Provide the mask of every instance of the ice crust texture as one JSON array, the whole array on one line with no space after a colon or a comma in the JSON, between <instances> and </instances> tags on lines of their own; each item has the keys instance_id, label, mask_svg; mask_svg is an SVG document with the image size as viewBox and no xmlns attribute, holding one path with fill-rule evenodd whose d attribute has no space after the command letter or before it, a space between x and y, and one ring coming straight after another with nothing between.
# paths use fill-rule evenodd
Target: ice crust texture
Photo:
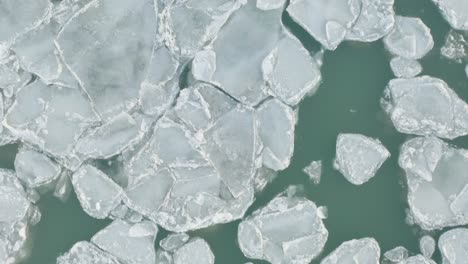
<instances>
[{"instance_id":1,"label":"ice crust texture","mask_svg":"<svg viewBox=\"0 0 468 264\"><path fill-rule=\"evenodd\" d=\"M321 70L324 52L336 50L342 42L371 42L382 40L391 57L389 64L396 78L389 82L382 97L381 106L398 132L420 137L410 138L401 146L398 161L406 176L410 218L424 230L430 231L468 224L468 151L445 142L468 134L468 106L443 79L419 74L424 70L419 61L435 47L430 28L419 18L397 16L393 0L63 0L0 0L0 145L18 143L19 149L14 162L14 171L0 169L0 264L16 264L28 257L32 230L42 217L36 204L44 193L51 193L63 202L74 191L84 212L95 219L109 219L113 222L98 232L88 241L79 241L57 259L58 264L215 264L215 256L208 242L201 238L188 235L191 231L238 220L238 244L245 257L277 264L306 264L313 260L325 264L378 264L382 260L403 264L431 264L436 242L426 235L420 239L420 256L399 247L381 254L378 242L373 238L356 238L343 243L326 257L322 253L329 236L326 227L327 209L298 194L299 187L291 187L261 207L246 215L257 194L281 171L289 167L294 152L295 130L300 102L316 92L322 81ZM391 154L376 137L342 132L336 140L336 155L333 166L353 185L362 185L378 175L378 171ZM464 65L468 78L468 5L465 0L433 0L451 27L440 51L445 58ZM466 229L456 228L445 232L439 239L438 246L445 264L460 264L468 258ZM285 15L321 44L320 51L311 52L283 23ZM313 184L320 184L324 162L317 159L303 168ZM155 241L160 227L170 232L155 248Z\"/></svg>"}]
</instances>

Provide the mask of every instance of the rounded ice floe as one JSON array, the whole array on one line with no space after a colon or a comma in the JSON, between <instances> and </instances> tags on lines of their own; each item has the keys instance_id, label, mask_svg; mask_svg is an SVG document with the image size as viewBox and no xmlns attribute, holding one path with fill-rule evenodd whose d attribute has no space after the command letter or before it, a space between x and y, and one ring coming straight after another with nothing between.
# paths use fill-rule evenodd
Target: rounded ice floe
<instances>
[{"instance_id":1,"label":"rounded ice floe","mask_svg":"<svg viewBox=\"0 0 468 264\"><path fill-rule=\"evenodd\" d=\"M304 198L280 196L270 201L265 207L256 211L250 216L241 222L238 229L238 241L241 249L245 256L255 259L261 259L266 260L274 264L289 263L306 264L319 255L323 248L328 237L328 233L318 213L318 209L313 202Z\"/></svg>"},{"instance_id":2,"label":"rounded ice floe","mask_svg":"<svg viewBox=\"0 0 468 264\"><path fill-rule=\"evenodd\" d=\"M422 255L428 258L431 258L435 251L436 245L435 239L430 236L426 235L426 236L421 237L419 241L419 248Z\"/></svg>"},{"instance_id":3,"label":"rounded ice floe","mask_svg":"<svg viewBox=\"0 0 468 264\"><path fill-rule=\"evenodd\" d=\"M368 181L375 176L376 172L390 155L389 151L385 148L379 140L358 134L339 134L336 143L336 156L334 164L334 168L340 171L348 181L356 185L361 185Z\"/></svg>"},{"instance_id":4,"label":"rounded ice floe","mask_svg":"<svg viewBox=\"0 0 468 264\"><path fill-rule=\"evenodd\" d=\"M408 250L404 247L400 246L398 246L384 253L384 258L392 262L393 263L398 263L408 258L409 254Z\"/></svg>"},{"instance_id":5,"label":"rounded ice floe","mask_svg":"<svg viewBox=\"0 0 468 264\"><path fill-rule=\"evenodd\" d=\"M408 187L408 202L412 217L414 222L426 230L433 230L453 226L468 224L468 175L464 172L468 171L468 151L463 149L457 149L445 143L440 139L433 137L424 138L420 137L409 140L402 145L399 160L399 166L405 170Z\"/></svg>"},{"instance_id":6,"label":"rounded ice floe","mask_svg":"<svg viewBox=\"0 0 468 264\"><path fill-rule=\"evenodd\" d=\"M468 245L468 229L464 228L457 228L448 231L442 234L439 239L438 244L439 249L442 255L442 264L464 264L468 259L468 248L465 246Z\"/></svg>"},{"instance_id":7,"label":"rounded ice floe","mask_svg":"<svg viewBox=\"0 0 468 264\"><path fill-rule=\"evenodd\" d=\"M420 63L416 60L408 59L401 57L396 57L391 59L390 64L392 70L395 76L399 78L408 78L413 77L417 75L422 72L422 67Z\"/></svg>"},{"instance_id":8,"label":"rounded ice floe","mask_svg":"<svg viewBox=\"0 0 468 264\"><path fill-rule=\"evenodd\" d=\"M423 57L433 48L434 44L430 29L423 23L421 19L413 17L408 17L396 16L394 29L384 38L384 43L386 47L392 54L410 59L419 59Z\"/></svg>"},{"instance_id":9,"label":"rounded ice floe","mask_svg":"<svg viewBox=\"0 0 468 264\"><path fill-rule=\"evenodd\" d=\"M363 238L361 239L356 239L344 242L337 248L331 253L322 260L320 264L336 264L349 263L372 264L379 264L380 256L380 248L378 242L373 238Z\"/></svg>"},{"instance_id":10,"label":"rounded ice floe","mask_svg":"<svg viewBox=\"0 0 468 264\"><path fill-rule=\"evenodd\" d=\"M450 24L454 29L463 30L468 30L468 6L465 0L432 0L439 8L443 16Z\"/></svg>"},{"instance_id":11,"label":"rounded ice floe","mask_svg":"<svg viewBox=\"0 0 468 264\"><path fill-rule=\"evenodd\" d=\"M320 0L316 1L300 0L293 0L288 7L287 11L294 21L301 25L304 29L327 49L332 50L336 49L341 42L345 39L348 31L356 21L360 13L362 4L362 0Z\"/></svg>"},{"instance_id":12,"label":"rounded ice floe","mask_svg":"<svg viewBox=\"0 0 468 264\"><path fill-rule=\"evenodd\" d=\"M390 81L385 91L382 103L384 110L386 111L397 130L402 133L418 135L430 135L444 138L451 139L468 134L468 105L461 99L448 86L443 80L428 76L422 76L404 79L394 79Z\"/></svg>"}]
</instances>

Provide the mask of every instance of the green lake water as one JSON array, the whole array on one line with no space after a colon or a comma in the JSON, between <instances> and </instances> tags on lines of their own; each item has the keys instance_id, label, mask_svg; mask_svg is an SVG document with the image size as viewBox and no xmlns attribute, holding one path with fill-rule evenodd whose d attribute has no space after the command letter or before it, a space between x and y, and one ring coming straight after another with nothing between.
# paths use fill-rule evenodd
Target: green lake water
<instances>
[{"instance_id":1,"label":"green lake water","mask_svg":"<svg viewBox=\"0 0 468 264\"><path fill-rule=\"evenodd\" d=\"M382 111L379 102L386 84L393 78L389 65L390 55L385 50L381 41L368 44L345 42L335 52L325 52L322 70L323 83L316 94L307 98L300 104L299 120L296 128L295 151L290 167L284 171L258 195L254 204L249 210L248 214L264 205L291 184L302 184L305 188L306 196L319 205L327 206L329 211L325 224L330 233L323 255L326 255L344 241L356 238L374 237L379 243L383 252L400 245L404 246L414 252L418 252L418 239L423 233L418 228L405 224L406 194L404 176L397 163L399 147L409 136L397 133L393 126ZM74 243L83 240L88 240L99 230L111 222L92 219L81 208L73 194L65 204L46 194L38 204L42 213L42 219L33 232L34 242L30 258L23 264L53 264L58 256L71 248ZM460 97L468 102L468 81L464 73L464 66L441 58L440 48L450 27L430 0L396 0L395 11L399 15L420 17L431 29L435 44L434 48L421 62L423 66L423 73L445 80ZM387 160L374 178L362 186L354 186L332 167L335 151L335 143L338 133L359 133L379 139L392 152L392 157ZM237 228L239 221L189 233L207 239L216 257L216 264L242 264L248 261L258 264L267 262L251 260L244 257L237 244ZM318 186L311 184L306 174L301 170L313 160L323 160L323 170L322 181ZM312 53L317 50L318 44L285 15L283 21ZM12 145L0 148L1 166L7 168L12 168L17 146ZM451 142L461 147L468 148L468 138L463 137ZM168 233L162 229L158 235L158 241ZM436 253L435 260L439 261L440 256ZM311 263L320 263L319 258ZM440 232L432 233L436 238Z\"/></svg>"}]
</instances>

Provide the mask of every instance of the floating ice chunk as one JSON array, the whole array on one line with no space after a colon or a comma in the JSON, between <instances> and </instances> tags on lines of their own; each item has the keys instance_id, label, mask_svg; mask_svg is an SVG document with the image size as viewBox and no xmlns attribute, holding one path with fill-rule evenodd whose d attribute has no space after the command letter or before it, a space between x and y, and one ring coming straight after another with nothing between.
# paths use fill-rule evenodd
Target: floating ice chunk
<instances>
[{"instance_id":1,"label":"floating ice chunk","mask_svg":"<svg viewBox=\"0 0 468 264\"><path fill-rule=\"evenodd\" d=\"M263 144L263 165L276 171L282 170L288 167L294 150L294 132L296 121L296 114L292 108L275 99L264 102L258 109L258 126L260 138Z\"/></svg>"},{"instance_id":2,"label":"floating ice chunk","mask_svg":"<svg viewBox=\"0 0 468 264\"><path fill-rule=\"evenodd\" d=\"M78 138L86 128L94 124L99 120L86 96L79 90L52 85L53 86L47 86L40 81L36 81L31 84L19 90L16 95L15 101L8 111L3 122L4 126L10 130L12 134L48 153L59 159L59 161L68 167L76 167L76 160L73 154L73 148Z\"/></svg>"},{"instance_id":3,"label":"floating ice chunk","mask_svg":"<svg viewBox=\"0 0 468 264\"><path fill-rule=\"evenodd\" d=\"M468 6L464 0L432 0L439 8L443 16L449 23L454 29L464 30L468 30Z\"/></svg>"},{"instance_id":4,"label":"floating ice chunk","mask_svg":"<svg viewBox=\"0 0 468 264\"><path fill-rule=\"evenodd\" d=\"M468 258L468 249L465 247L468 243L468 229L464 228L457 228L448 231L442 234L439 239L439 249L442 255L442 264L463 264Z\"/></svg>"},{"instance_id":5,"label":"floating ice chunk","mask_svg":"<svg viewBox=\"0 0 468 264\"><path fill-rule=\"evenodd\" d=\"M467 79L468 77L468 63L465 67L465 72Z\"/></svg>"},{"instance_id":6,"label":"floating ice chunk","mask_svg":"<svg viewBox=\"0 0 468 264\"><path fill-rule=\"evenodd\" d=\"M398 263L403 261L408 258L409 254L408 250L405 248L401 246L399 246L397 247L392 249L384 253L384 258L392 262L393 263Z\"/></svg>"},{"instance_id":7,"label":"floating ice chunk","mask_svg":"<svg viewBox=\"0 0 468 264\"><path fill-rule=\"evenodd\" d=\"M68 198L73 188L71 182L70 178L71 172L68 171L64 169L57 180L55 184L55 188L53 194L56 197L63 202L65 202Z\"/></svg>"},{"instance_id":8,"label":"floating ice chunk","mask_svg":"<svg viewBox=\"0 0 468 264\"><path fill-rule=\"evenodd\" d=\"M135 120L127 113L123 112L109 120L101 126L94 129L86 135L81 137L77 142L75 148L76 152L88 158L97 159L106 159L118 154L130 146L134 145L143 136Z\"/></svg>"},{"instance_id":9,"label":"floating ice chunk","mask_svg":"<svg viewBox=\"0 0 468 264\"><path fill-rule=\"evenodd\" d=\"M421 237L419 241L419 248L422 255L428 258L431 258L435 251L436 243L434 239L430 236L426 235L426 236Z\"/></svg>"},{"instance_id":10,"label":"floating ice chunk","mask_svg":"<svg viewBox=\"0 0 468 264\"><path fill-rule=\"evenodd\" d=\"M353 25L351 29L347 32L346 39L350 40L366 42L372 42L377 40L388 34L393 28L395 21L395 13L393 8L394 0L361 0L361 10L358 19Z\"/></svg>"},{"instance_id":11,"label":"floating ice chunk","mask_svg":"<svg viewBox=\"0 0 468 264\"><path fill-rule=\"evenodd\" d=\"M382 101L384 109L390 117L395 127L399 132L403 133L419 135L431 135L443 138L451 139L468 134L468 105L453 92L443 80L428 76L423 76L405 79L394 79L390 81L385 91L385 95Z\"/></svg>"},{"instance_id":12,"label":"floating ice chunk","mask_svg":"<svg viewBox=\"0 0 468 264\"><path fill-rule=\"evenodd\" d=\"M127 110L136 104L140 85L144 78L144 74L148 68L157 26L156 17L156 8L152 0L144 0L136 2L129 0L95 0L76 13L64 26L58 35L56 41L57 47L67 66L71 70L91 99L99 113L105 117L110 116L123 110ZM118 32L118 34L110 34L110 32Z\"/></svg>"},{"instance_id":13,"label":"floating ice chunk","mask_svg":"<svg viewBox=\"0 0 468 264\"><path fill-rule=\"evenodd\" d=\"M405 170L408 184L408 201L411 213L416 223L426 230L440 229L445 227L468 224L468 198L467 191L468 177L465 172L468 168L468 150L456 149L450 146L439 139L431 137L429 138L418 138L412 139L404 143L401 149L399 160L400 167Z\"/></svg>"},{"instance_id":14,"label":"floating ice chunk","mask_svg":"<svg viewBox=\"0 0 468 264\"><path fill-rule=\"evenodd\" d=\"M121 220L116 220L108 226L94 235L91 241L97 245L100 248L118 258L121 263L128 264L156 264L155 261L156 257L155 254L154 243L158 230L157 226L147 220L133 225Z\"/></svg>"},{"instance_id":15,"label":"floating ice chunk","mask_svg":"<svg viewBox=\"0 0 468 264\"><path fill-rule=\"evenodd\" d=\"M4 44L10 44L18 36L36 26L42 21L53 5L47 0L31 0L18 2L14 0L3 0L1 4L2 8L0 12L0 25L2 25L0 32L0 47Z\"/></svg>"},{"instance_id":16,"label":"floating ice chunk","mask_svg":"<svg viewBox=\"0 0 468 264\"><path fill-rule=\"evenodd\" d=\"M61 172L61 167L55 162L45 155L32 149L28 148L22 147L16 156L14 164L15 164L15 170L19 179L29 188L38 188L46 185L50 183L58 178Z\"/></svg>"},{"instance_id":17,"label":"floating ice chunk","mask_svg":"<svg viewBox=\"0 0 468 264\"><path fill-rule=\"evenodd\" d=\"M85 241L80 241L75 244L68 252L61 256L57 260L57 264L121 264L115 257L110 254L103 251L97 247L93 244Z\"/></svg>"},{"instance_id":18,"label":"floating ice chunk","mask_svg":"<svg viewBox=\"0 0 468 264\"><path fill-rule=\"evenodd\" d=\"M422 67L420 63L416 60L408 59L401 57L395 57L391 59L390 64L392 70L395 76L399 78L408 78L413 77L417 75L422 72Z\"/></svg>"},{"instance_id":19,"label":"floating ice chunk","mask_svg":"<svg viewBox=\"0 0 468 264\"><path fill-rule=\"evenodd\" d=\"M321 261L321 264L339 264L348 263L371 264L379 264L380 256L380 249L379 245L375 239L371 238L364 238L360 239L356 239L348 241L343 243L331 253Z\"/></svg>"},{"instance_id":20,"label":"floating ice chunk","mask_svg":"<svg viewBox=\"0 0 468 264\"><path fill-rule=\"evenodd\" d=\"M267 97L266 92L261 88L264 82L261 70L263 60L272 50L283 36L284 32L284 28L281 23L282 7L277 9L267 10L258 9L255 4L258 1L244 1L246 2L240 9L233 13L229 19L224 25L211 45L212 49L216 55L216 69L210 80L203 80L203 81L212 83L218 86L230 95L243 103L254 106Z\"/></svg>"},{"instance_id":21,"label":"floating ice chunk","mask_svg":"<svg viewBox=\"0 0 468 264\"><path fill-rule=\"evenodd\" d=\"M320 183L322 171L322 161L312 161L309 165L304 168L303 170L309 177L314 184L317 185Z\"/></svg>"},{"instance_id":22,"label":"floating ice chunk","mask_svg":"<svg viewBox=\"0 0 468 264\"><path fill-rule=\"evenodd\" d=\"M423 57L433 48L434 44L430 29L419 18L396 16L395 21L395 25L393 29L384 39L384 43L386 47L392 54L410 59L419 59Z\"/></svg>"},{"instance_id":23,"label":"floating ice chunk","mask_svg":"<svg viewBox=\"0 0 468 264\"><path fill-rule=\"evenodd\" d=\"M321 0L317 1L301 0L293 0L288 7L287 11L294 21L300 25L311 35L324 46L327 50L334 50L345 38L348 31L356 21L359 15L361 8L361 0Z\"/></svg>"},{"instance_id":24,"label":"floating ice chunk","mask_svg":"<svg viewBox=\"0 0 468 264\"><path fill-rule=\"evenodd\" d=\"M173 258L173 264L214 264L215 258L209 246L205 240L201 239L193 239L181 247L174 253Z\"/></svg>"},{"instance_id":25,"label":"floating ice chunk","mask_svg":"<svg viewBox=\"0 0 468 264\"><path fill-rule=\"evenodd\" d=\"M216 55L214 51L210 50L202 50L196 54L192 62L192 73L195 79L200 80L210 80L216 70Z\"/></svg>"},{"instance_id":26,"label":"floating ice chunk","mask_svg":"<svg viewBox=\"0 0 468 264\"><path fill-rule=\"evenodd\" d=\"M450 30L445 39L444 45L441 48L441 52L442 56L460 63L464 60L468 59L468 42L463 34L457 32L453 30Z\"/></svg>"},{"instance_id":27,"label":"floating ice chunk","mask_svg":"<svg viewBox=\"0 0 468 264\"><path fill-rule=\"evenodd\" d=\"M254 259L263 259L275 264L284 263L308 263L320 254L328 237L328 232L318 214L316 205L312 202L304 198L281 196L275 198L271 201L263 208L254 212L252 215L241 222L238 229L238 241L241 249L245 256Z\"/></svg>"},{"instance_id":28,"label":"floating ice chunk","mask_svg":"<svg viewBox=\"0 0 468 264\"><path fill-rule=\"evenodd\" d=\"M167 237L160 241L160 245L164 250L172 252L178 249L188 241L190 237L185 233L175 233L167 236Z\"/></svg>"},{"instance_id":29,"label":"floating ice chunk","mask_svg":"<svg viewBox=\"0 0 468 264\"><path fill-rule=\"evenodd\" d=\"M72 182L73 186L83 210L91 216L100 219L106 218L113 209L122 201L123 189L115 183L106 175L101 171L94 167L89 165L84 165L75 172L72 177Z\"/></svg>"},{"instance_id":30,"label":"floating ice chunk","mask_svg":"<svg viewBox=\"0 0 468 264\"><path fill-rule=\"evenodd\" d=\"M285 37L279 41L275 48L268 54L262 63L262 73L266 83L272 94L287 104L292 106L296 105L308 94L314 93L318 88L321 78L320 67L316 61L311 57L309 53L295 37L288 33Z\"/></svg>"},{"instance_id":31,"label":"floating ice chunk","mask_svg":"<svg viewBox=\"0 0 468 264\"><path fill-rule=\"evenodd\" d=\"M334 164L335 169L339 170L345 177L348 181L356 185L360 185L368 181L375 176L376 172L390 155L389 151L385 148L379 140L368 137L358 134L339 134L336 145L336 156Z\"/></svg>"},{"instance_id":32,"label":"floating ice chunk","mask_svg":"<svg viewBox=\"0 0 468 264\"><path fill-rule=\"evenodd\" d=\"M410 257L403 261L398 264L438 264L432 260L421 255L418 255Z\"/></svg>"}]
</instances>

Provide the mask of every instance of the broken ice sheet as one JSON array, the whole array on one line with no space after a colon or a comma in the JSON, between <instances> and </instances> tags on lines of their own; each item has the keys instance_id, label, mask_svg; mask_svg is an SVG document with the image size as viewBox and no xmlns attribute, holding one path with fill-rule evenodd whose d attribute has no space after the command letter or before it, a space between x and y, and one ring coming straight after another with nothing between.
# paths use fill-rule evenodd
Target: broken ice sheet
<instances>
[{"instance_id":1,"label":"broken ice sheet","mask_svg":"<svg viewBox=\"0 0 468 264\"><path fill-rule=\"evenodd\" d=\"M439 8L443 16L449 23L454 29L464 30L468 30L468 6L464 0L432 0Z\"/></svg>"},{"instance_id":2,"label":"broken ice sheet","mask_svg":"<svg viewBox=\"0 0 468 264\"><path fill-rule=\"evenodd\" d=\"M417 75L422 72L422 67L420 63L416 60L408 59L401 57L395 57L391 59L390 64L392 70L395 76L399 78L408 78L413 77Z\"/></svg>"},{"instance_id":3,"label":"broken ice sheet","mask_svg":"<svg viewBox=\"0 0 468 264\"><path fill-rule=\"evenodd\" d=\"M315 185L318 185L320 183L322 171L322 161L313 161L308 165L302 170L309 176L309 177Z\"/></svg>"},{"instance_id":4,"label":"broken ice sheet","mask_svg":"<svg viewBox=\"0 0 468 264\"><path fill-rule=\"evenodd\" d=\"M296 122L296 114L294 110L280 101L275 99L264 102L258 109L258 127L261 140L263 144L262 159L265 166L276 171L285 169L289 166L294 150L294 134Z\"/></svg>"},{"instance_id":5,"label":"broken ice sheet","mask_svg":"<svg viewBox=\"0 0 468 264\"><path fill-rule=\"evenodd\" d=\"M19 150L16 156L14 164L16 173L18 178L29 188L38 188L49 184L53 181L58 178L61 172L61 168L56 162L52 160L47 156L31 148L26 147L22 146Z\"/></svg>"},{"instance_id":6,"label":"broken ice sheet","mask_svg":"<svg viewBox=\"0 0 468 264\"><path fill-rule=\"evenodd\" d=\"M358 134L339 134L337 139L336 148L336 156L334 164L335 169L339 170L345 177L348 181L356 185L361 185L368 181L375 176L376 172L390 155L389 151L385 148L379 140Z\"/></svg>"},{"instance_id":7,"label":"broken ice sheet","mask_svg":"<svg viewBox=\"0 0 468 264\"><path fill-rule=\"evenodd\" d=\"M106 218L109 214L120 202L122 200L123 192L122 188L115 183L106 175L101 171L94 167L89 165L84 165L75 172L72 177L72 182L75 192L84 211L93 217L100 219Z\"/></svg>"},{"instance_id":8,"label":"broken ice sheet","mask_svg":"<svg viewBox=\"0 0 468 264\"><path fill-rule=\"evenodd\" d=\"M468 243L468 229L464 228L458 228L447 231L440 236L438 246L440 251L442 255L442 264L461 264L465 263L468 258L468 249L466 246Z\"/></svg>"},{"instance_id":9,"label":"broken ice sheet","mask_svg":"<svg viewBox=\"0 0 468 264\"><path fill-rule=\"evenodd\" d=\"M58 35L56 41L57 47L66 65L72 72L86 91L100 115L106 117L121 111L130 109L137 102L139 89L149 64L157 25L156 18L156 8L152 0L144 0L136 2L129 0L95 0L76 13L64 26Z\"/></svg>"},{"instance_id":10,"label":"broken ice sheet","mask_svg":"<svg viewBox=\"0 0 468 264\"><path fill-rule=\"evenodd\" d=\"M405 248L401 246L398 246L384 253L384 258L392 262L393 263L398 263L408 258L409 254L408 250Z\"/></svg>"},{"instance_id":11,"label":"broken ice sheet","mask_svg":"<svg viewBox=\"0 0 468 264\"><path fill-rule=\"evenodd\" d=\"M363 238L361 239L356 239L344 242L337 248L320 262L322 264L338 264L349 263L372 264L379 264L380 256L380 249L379 245L375 239L371 238Z\"/></svg>"},{"instance_id":12,"label":"broken ice sheet","mask_svg":"<svg viewBox=\"0 0 468 264\"><path fill-rule=\"evenodd\" d=\"M77 164L76 158L73 154L73 148L79 136L83 133L85 129L97 123L100 120L93 110L88 99L80 90L52 85L48 86L38 80L21 89L17 93L13 104L8 111L3 122L4 126L9 129L12 134L46 152L57 158L65 166L74 168Z\"/></svg>"},{"instance_id":13,"label":"broken ice sheet","mask_svg":"<svg viewBox=\"0 0 468 264\"><path fill-rule=\"evenodd\" d=\"M431 31L419 18L411 17L396 16L394 29L383 39L386 47L392 54L409 59L419 59L423 57L433 48L434 44L431 33Z\"/></svg>"},{"instance_id":14,"label":"broken ice sheet","mask_svg":"<svg viewBox=\"0 0 468 264\"><path fill-rule=\"evenodd\" d=\"M421 237L419 241L419 248L422 255L428 258L431 258L435 251L436 244L435 239L428 235L424 235L426 236Z\"/></svg>"},{"instance_id":15,"label":"broken ice sheet","mask_svg":"<svg viewBox=\"0 0 468 264\"><path fill-rule=\"evenodd\" d=\"M409 140L402 145L400 154L399 161L400 167L405 170L408 186L408 201L412 216L417 224L426 230L433 230L451 226L463 225L468 223L468 177L466 173L468 161L468 151L463 149L457 149L437 138L432 137L424 138L420 137Z\"/></svg>"},{"instance_id":16,"label":"broken ice sheet","mask_svg":"<svg viewBox=\"0 0 468 264\"><path fill-rule=\"evenodd\" d=\"M468 43L464 34L453 30L451 30L447 33L444 44L441 48L441 54L445 57L456 62L460 63L464 60L468 60Z\"/></svg>"},{"instance_id":17,"label":"broken ice sheet","mask_svg":"<svg viewBox=\"0 0 468 264\"><path fill-rule=\"evenodd\" d=\"M149 221L143 221L135 224L131 224L121 220L116 220L94 235L90 240L100 248L116 257L122 264L156 264L155 259L156 259L154 243L158 230L156 225Z\"/></svg>"},{"instance_id":18,"label":"broken ice sheet","mask_svg":"<svg viewBox=\"0 0 468 264\"><path fill-rule=\"evenodd\" d=\"M468 105L461 99L448 86L443 80L428 76L423 76L405 79L394 79L390 81L386 89L382 104L384 109L390 117L395 127L399 132L404 133L418 135L431 135L443 138L451 139L468 134Z\"/></svg>"},{"instance_id":19,"label":"broken ice sheet","mask_svg":"<svg viewBox=\"0 0 468 264\"><path fill-rule=\"evenodd\" d=\"M84 241L80 241L73 245L73 247L67 252L58 258L56 263L59 264L118 264L122 264L115 257L108 253L100 249L95 245L91 243Z\"/></svg>"},{"instance_id":20,"label":"broken ice sheet","mask_svg":"<svg viewBox=\"0 0 468 264\"><path fill-rule=\"evenodd\" d=\"M356 21L361 10L361 6L362 2L359 0L320 0L316 1L300 0L293 0L288 7L287 11L294 21L300 25L327 49L332 50L336 49L340 43L344 40L348 31Z\"/></svg>"},{"instance_id":21,"label":"broken ice sheet","mask_svg":"<svg viewBox=\"0 0 468 264\"><path fill-rule=\"evenodd\" d=\"M288 263L301 263L306 264L319 255L323 248L328 237L328 232L323 223L319 215L317 206L311 201L304 198L295 197L291 197L283 195L275 198L264 207L254 212L248 217L240 223L238 230L238 242L244 255L249 258L266 260L273 264Z\"/></svg>"}]
</instances>

